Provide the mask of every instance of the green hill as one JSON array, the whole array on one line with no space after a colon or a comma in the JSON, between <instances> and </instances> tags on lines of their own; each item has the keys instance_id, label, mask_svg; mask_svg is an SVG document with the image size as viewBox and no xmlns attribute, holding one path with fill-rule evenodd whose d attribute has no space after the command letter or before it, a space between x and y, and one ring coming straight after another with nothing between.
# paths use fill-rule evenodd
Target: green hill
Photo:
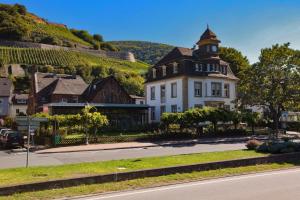
<instances>
[{"instance_id":1,"label":"green hill","mask_svg":"<svg viewBox=\"0 0 300 200\"><path fill-rule=\"evenodd\" d=\"M147 63L151 64L155 64L157 62L164 56L174 48L173 46L159 43L148 42L144 41L111 41L108 43L112 44L119 49L123 51L129 51L133 53L134 53L135 57L140 60Z\"/></svg>"},{"instance_id":2,"label":"green hill","mask_svg":"<svg viewBox=\"0 0 300 200\"><path fill-rule=\"evenodd\" d=\"M92 48L98 49L100 48L106 50L116 51L117 49L111 45L103 41L103 37L98 34L91 35L87 31L83 30L70 29L64 24L53 23L46 20L33 14L28 12L25 6L17 4L14 5L0 4L0 38L7 40L23 41L49 44L62 46L73 47L79 45Z\"/></svg>"}]
</instances>

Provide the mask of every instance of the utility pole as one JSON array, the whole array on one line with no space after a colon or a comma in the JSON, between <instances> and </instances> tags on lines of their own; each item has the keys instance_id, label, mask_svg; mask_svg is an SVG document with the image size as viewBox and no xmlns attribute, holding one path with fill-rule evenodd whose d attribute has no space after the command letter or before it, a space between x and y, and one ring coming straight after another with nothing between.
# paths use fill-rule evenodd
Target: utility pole
<instances>
[{"instance_id":1,"label":"utility pole","mask_svg":"<svg viewBox=\"0 0 300 200\"><path fill-rule=\"evenodd\" d=\"M27 116L28 124L28 128L27 143L27 151L26 164L26 168L28 168L29 164L29 157L30 143L31 128L30 123L31 120L29 116Z\"/></svg>"}]
</instances>

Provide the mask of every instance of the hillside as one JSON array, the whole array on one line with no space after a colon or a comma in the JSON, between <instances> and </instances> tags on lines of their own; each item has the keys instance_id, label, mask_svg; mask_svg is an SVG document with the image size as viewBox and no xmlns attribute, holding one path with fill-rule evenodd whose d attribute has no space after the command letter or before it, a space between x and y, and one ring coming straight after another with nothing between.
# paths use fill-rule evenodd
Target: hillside
<instances>
[{"instance_id":1,"label":"hillside","mask_svg":"<svg viewBox=\"0 0 300 200\"><path fill-rule=\"evenodd\" d=\"M114 45L116 47L122 51L129 51L133 53L137 59L150 64L154 64L174 48L173 46L159 43L148 42L144 41L110 41L109 43Z\"/></svg>"},{"instance_id":2,"label":"hillside","mask_svg":"<svg viewBox=\"0 0 300 200\"><path fill-rule=\"evenodd\" d=\"M111 45L103 41L103 37L98 34L91 35L87 31L83 30L69 29L66 25L50 22L32 13L28 12L25 6L17 4L14 5L0 4L0 38L6 40L24 41L42 43L70 47L79 46L87 48L102 49L107 50L116 51L117 49Z\"/></svg>"},{"instance_id":3,"label":"hillside","mask_svg":"<svg viewBox=\"0 0 300 200\"><path fill-rule=\"evenodd\" d=\"M105 58L88 54L73 51L63 50L62 49L58 50L51 49L51 50L46 49L28 48L23 48L1 47L0 45L0 64L12 64L37 65L50 65L56 67L62 67L67 66L72 67L81 65L94 66L109 67L118 70L129 72L143 73L147 70L148 66L146 63L138 62L131 62L122 60L118 60L110 58Z\"/></svg>"}]
</instances>

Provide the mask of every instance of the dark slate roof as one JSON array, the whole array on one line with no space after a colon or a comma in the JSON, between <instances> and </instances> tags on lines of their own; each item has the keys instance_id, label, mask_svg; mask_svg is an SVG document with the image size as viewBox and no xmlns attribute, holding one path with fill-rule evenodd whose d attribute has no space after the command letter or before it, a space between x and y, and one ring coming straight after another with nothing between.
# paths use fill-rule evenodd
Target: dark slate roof
<instances>
[{"instance_id":1,"label":"dark slate roof","mask_svg":"<svg viewBox=\"0 0 300 200\"><path fill-rule=\"evenodd\" d=\"M200 40L211 39L216 39L217 37L215 33L213 32L212 32L208 27L202 35L201 34Z\"/></svg>"},{"instance_id":2,"label":"dark slate roof","mask_svg":"<svg viewBox=\"0 0 300 200\"><path fill-rule=\"evenodd\" d=\"M11 80L10 80L7 78L0 78L0 96L5 97L9 97L11 95L12 89L12 84Z\"/></svg>"},{"instance_id":3,"label":"dark slate roof","mask_svg":"<svg viewBox=\"0 0 300 200\"><path fill-rule=\"evenodd\" d=\"M193 51L192 49L180 47L175 47L174 49L165 56L159 61L158 62L156 65L159 65L164 64L173 60L183 57L192 57Z\"/></svg>"},{"instance_id":4,"label":"dark slate roof","mask_svg":"<svg viewBox=\"0 0 300 200\"><path fill-rule=\"evenodd\" d=\"M88 86L80 76L76 75L77 76L62 74L42 73L37 72L35 75L36 93L38 93L46 89L53 94L63 94L76 95L80 95L85 91Z\"/></svg>"}]
</instances>

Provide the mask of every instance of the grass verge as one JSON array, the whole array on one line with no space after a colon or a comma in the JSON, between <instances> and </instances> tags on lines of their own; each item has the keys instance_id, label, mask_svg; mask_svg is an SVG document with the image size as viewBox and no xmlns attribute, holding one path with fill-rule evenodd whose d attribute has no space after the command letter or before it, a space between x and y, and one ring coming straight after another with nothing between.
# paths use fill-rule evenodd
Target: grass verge
<instances>
[{"instance_id":1,"label":"grass verge","mask_svg":"<svg viewBox=\"0 0 300 200\"><path fill-rule=\"evenodd\" d=\"M86 163L72 164L56 166L50 166L36 167L24 168L6 169L0 170L0 186L5 186L17 184L28 183L58 179L100 174L120 172L137 170L182 165L211 162L228 160L235 159L249 158L267 155L267 154L258 153L254 151L244 150L236 150L232 151L212 152L206 153L188 154L184 155L168 156L145 158L135 159L119 160L100 162Z\"/></svg>"},{"instance_id":2,"label":"grass verge","mask_svg":"<svg viewBox=\"0 0 300 200\"><path fill-rule=\"evenodd\" d=\"M188 181L193 181L226 176L238 175L248 173L260 172L268 170L285 169L295 166L300 163L281 163L283 164L274 163L272 164L269 164L252 166L232 168L223 169L189 173L180 174L176 174L164 176L150 178L138 179L126 181L111 183L89 185L85 185L67 188L41 191L16 194L11 196L1 197L0 196L0 200L44 200L65 197L69 197L90 194L109 192L134 189L172 184Z\"/></svg>"}]
</instances>

